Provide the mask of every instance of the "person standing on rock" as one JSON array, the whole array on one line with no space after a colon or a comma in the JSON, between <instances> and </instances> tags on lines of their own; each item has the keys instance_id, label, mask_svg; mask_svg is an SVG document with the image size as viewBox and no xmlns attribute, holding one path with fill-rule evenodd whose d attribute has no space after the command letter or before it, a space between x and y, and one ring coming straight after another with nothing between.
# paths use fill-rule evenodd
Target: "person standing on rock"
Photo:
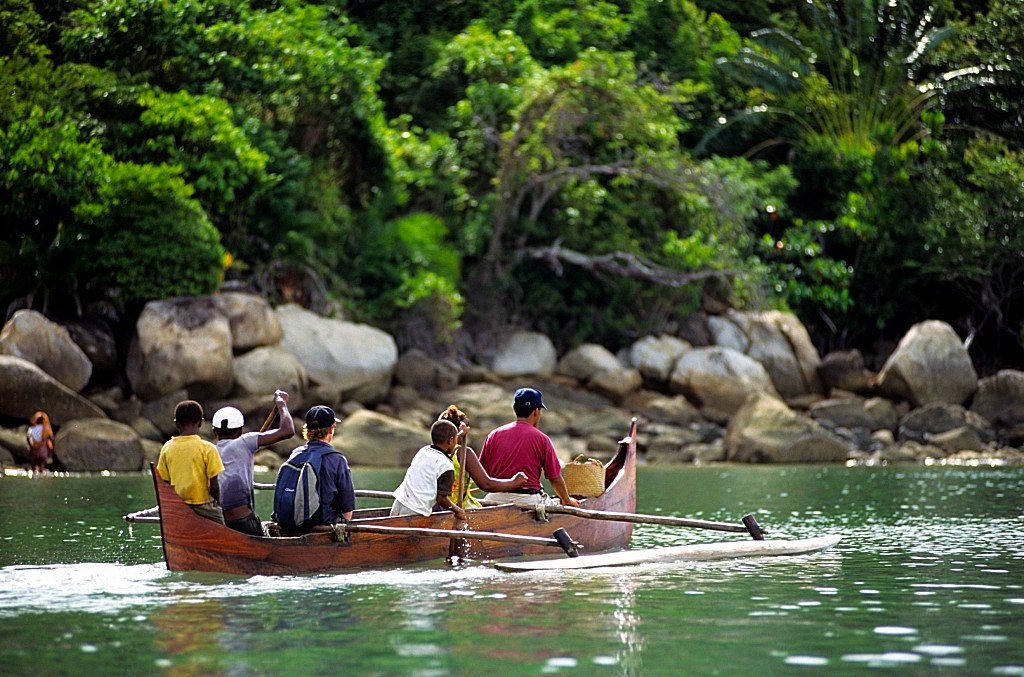
<instances>
[{"instance_id":1,"label":"person standing on rock","mask_svg":"<svg viewBox=\"0 0 1024 677\"><path fill-rule=\"evenodd\" d=\"M256 513L253 492L253 477L254 455L258 448L272 445L291 438L295 431L292 416L287 406L289 397L287 392L278 389L274 394L274 402L280 419L279 428L262 432L242 433L245 422L242 412L234 407L222 407L212 417L213 430L218 440L216 445L225 469L218 479L220 491L220 504L223 511L226 526L237 531L255 536L264 536L261 520Z\"/></svg>"},{"instance_id":2,"label":"person standing on rock","mask_svg":"<svg viewBox=\"0 0 1024 677\"><path fill-rule=\"evenodd\" d=\"M31 468L34 472L43 473L50 462L54 446L54 437L48 416L45 412L36 411L30 420L32 424L26 434Z\"/></svg>"},{"instance_id":3,"label":"person standing on rock","mask_svg":"<svg viewBox=\"0 0 1024 677\"><path fill-rule=\"evenodd\" d=\"M200 438L198 434L204 420L204 414L200 403L186 399L175 406L174 422L179 434L164 444L160 452L156 468L159 478L169 482L184 502L202 517L224 524L223 513L219 505L219 488L217 476L223 472L224 466L216 447L211 443Z\"/></svg>"},{"instance_id":4,"label":"person standing on rock","mask_svg":"<svg viewBox=\"0 0 1024 677\"><path fill-rule=\"evenodd\" d=\"M540 390L527 387L514 391L513 407L517 420L492 431L486 438L480 453L480 462L490 476L506 477L522 471L527 475L527 483L521 488L505 492L485 494L485 500L515 503L521 505L538 505L548 500L542 490L540 480L542 473L548 480L563 505L578 507L580 503L570 496L561 473L561 466L550 438L537 428L542 412L545 408Z\"/></svg>"}]
</instances>

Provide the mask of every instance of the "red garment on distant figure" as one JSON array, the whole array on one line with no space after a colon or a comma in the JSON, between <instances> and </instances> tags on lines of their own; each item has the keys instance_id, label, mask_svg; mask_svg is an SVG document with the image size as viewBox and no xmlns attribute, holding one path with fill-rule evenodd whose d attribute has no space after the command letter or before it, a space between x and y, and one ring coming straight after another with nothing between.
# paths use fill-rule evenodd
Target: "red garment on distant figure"
<instances>
[{"instance_id":1,"label":"red garment on distant figure","mask_svg":"<svg viewBox=\"0 0 1024 677\"><path fill-rule=\"evenodd\" d=\"M481 450L479 458L483 467L491 477L508 478L521 471L527 475L528 480L523 489L541 490L540 476L542 472L549 481L560 476L561 466L550 438L535 427L524 421L516 421L497 428L488 435Z\"/></svg>"}]
</instances>

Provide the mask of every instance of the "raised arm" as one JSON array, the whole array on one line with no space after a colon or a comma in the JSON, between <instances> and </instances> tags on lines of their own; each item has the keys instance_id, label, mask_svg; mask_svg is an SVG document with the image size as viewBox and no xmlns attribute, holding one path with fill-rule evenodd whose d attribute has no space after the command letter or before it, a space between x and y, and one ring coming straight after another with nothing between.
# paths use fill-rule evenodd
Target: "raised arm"
<instances>
[{"instance_id":1,"label":"raised arm","mask_svg":"<svg viewBox=\"0 0 1024 677\"><path fill-rule=\"evenodd\" d=\"M277 390L274 394L274 401L277 408L280 419L279 428L260 433L258 439L258 446L269 446L281 441L286 440L293 437L295 430L292 416L287 406L289 394L281 390Z\"/></svg>"},{"instance_id":2,"label":"raised arm","mask_svg":"<svg viewBox=\"0 0 1024 677\"><path fill-rule=\"evenodd\" d=\"M525 485L528 480L525 473L519 472L511 478L492 478L483 467L473 449L464 446L459 452L460 461L464 463L468 474L481 489L487 492L501 492L516 489Z\"/></svg>"}]
</instances>

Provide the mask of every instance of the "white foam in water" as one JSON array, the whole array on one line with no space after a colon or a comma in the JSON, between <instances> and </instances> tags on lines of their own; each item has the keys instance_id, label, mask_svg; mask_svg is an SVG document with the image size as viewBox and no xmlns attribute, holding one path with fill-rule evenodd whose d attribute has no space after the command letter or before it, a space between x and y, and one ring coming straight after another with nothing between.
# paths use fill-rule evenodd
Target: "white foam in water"
<instances>
[{"instance_id":1,"label":"white foam in water","mask_svg":"<svg viewBox=\"0 0 1024 677\"><path fill-rule=\"evenodd\" d=\"M180 603L182 591L191 592L189 601L250 597L287 591L319 591L368 585L385 585L395 587L451 587L450 594L472 596L477 593L470 584L501 574L485 566L456 569L405 569L311 576L254 576L248 579L231 577L226 581L217 574L177 574L169 572L163 564L127 565L103 563L85 563L72 565L12 566L0 569L0 617L29 608L43 610L109 612L161 602L172 596Z\"/></svg>"},{"instance_id":2,"label":"white foam in water","mask_svg":"<svg viewBox=\"0 0 1024 677\"><path fill-rule=\"evenodd\" d=\"M874 632L877 634L886 635L909 635L918 633L916 629L902 626L879 626L874 628Z\"/></svg>"},{"instance_id":3,"label":"white foam in water","mask_svg":"<svg viewBox=\"0 0 1024 677\"><path fill-rule=\"evenodd\" d=\"M828 664L828 659L823 657L815 656L794 655L786 658L784 662L789 665L808 666L823 666Z\"/></svg>"}]
</instances>

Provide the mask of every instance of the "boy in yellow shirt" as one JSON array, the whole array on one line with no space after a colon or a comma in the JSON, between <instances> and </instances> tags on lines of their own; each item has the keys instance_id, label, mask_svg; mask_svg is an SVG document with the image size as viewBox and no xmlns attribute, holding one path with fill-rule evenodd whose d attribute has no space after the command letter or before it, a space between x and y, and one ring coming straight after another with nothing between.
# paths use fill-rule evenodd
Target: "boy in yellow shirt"
<instances>
[{"instance_id":1,"label":"boy in yellow shirt","mask_svg":"<svg viewBox=\"0 0 1024 677\"><path fill-rule=\"evenodd\" d=\"M224 518L219 504L219 488L216 476L225 469L216 447L211 443L201 439L198 434L204 419L202 407L198 402L187 400L177 404L174 414L174 421L179 434L164 444L161 450L156 469L159 476L172 485L178 495L200 516L224 524Z\"/></svg>"}]
</instances>

